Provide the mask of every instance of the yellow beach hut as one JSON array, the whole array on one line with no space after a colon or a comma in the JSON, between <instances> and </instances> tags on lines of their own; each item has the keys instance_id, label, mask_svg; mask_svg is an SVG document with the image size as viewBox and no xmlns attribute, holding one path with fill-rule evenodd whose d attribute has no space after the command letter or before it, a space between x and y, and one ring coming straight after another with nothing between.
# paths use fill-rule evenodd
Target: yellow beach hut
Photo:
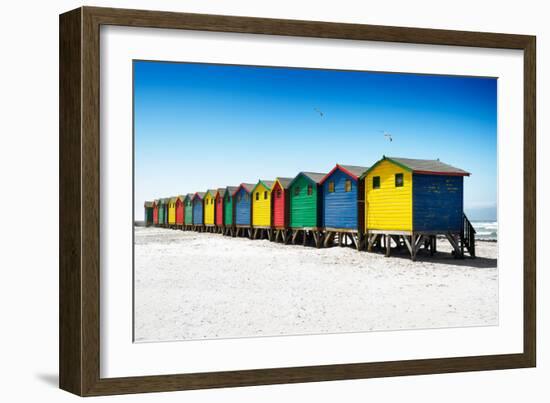
<instances>
[{"instance_id":1,"label":"yellow beach hut","mask_svg":"<svg viewBox=\"0 0 550 403\"><path fill-rule=\"evenodd\" d=\"M171 197L168 202L168 226L171 228L175 228L176 224L176 207L177 197Z\"/></svg>"},{"instance_id":2,"label":"yellow beach hut","mask_svg":"<svg viewBox=\"0 0 550 403\"><path fill-rule=\"evenodd\" d=\"M253 232L252 239L264 238L264 236L269 239L271 239L271 190L275 182L268 180L259 180L252 190L252 222Z\"/></svg>"},{"instance_id":3,"label":"yellow beach hut","mask_svg":"<svg viewBox=\"0 0 550 403\"><path fill-rule=\"evenodd\" d=\"M210 232L214 230L215 224L214 218L215 216L214 212L215 210L215 199L217 191L214 189L208 189L204 197L204 222L207 232Z\"/></svg>"}]
</instances>

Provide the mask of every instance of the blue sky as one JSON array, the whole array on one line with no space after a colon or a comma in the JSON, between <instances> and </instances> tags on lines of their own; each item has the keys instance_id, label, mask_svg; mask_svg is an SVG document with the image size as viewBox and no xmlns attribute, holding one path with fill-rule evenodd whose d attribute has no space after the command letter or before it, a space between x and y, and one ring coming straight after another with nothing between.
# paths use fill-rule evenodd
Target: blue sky
<instances>
[{"instance_id":1,"label":"blue sky","mask_svg":"<svg viewBox=\"0 0 550 403\"><path fill-rule=\"evenodd\" d=\"M294 177L300 171L328 172L336 163L370 166L384 155L415 158L438 159L473 173L465 181L465 210L476 219L490 219L496 207L497 80L493 78L460 77L307 69L134 61L135 219L143 219L143 201L264 179L272 179L278 176ZM383 131L392 133L392 143L384 136Z\"/></svg>"}]
</instances>

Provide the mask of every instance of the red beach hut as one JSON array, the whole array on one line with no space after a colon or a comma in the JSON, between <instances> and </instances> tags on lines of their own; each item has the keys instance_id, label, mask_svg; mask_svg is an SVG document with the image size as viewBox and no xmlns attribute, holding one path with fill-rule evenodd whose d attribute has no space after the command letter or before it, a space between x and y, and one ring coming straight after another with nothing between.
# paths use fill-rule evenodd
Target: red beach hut
<instances>
[{"instance_id":1,"label":"red beach hut","mask_svg":"<svg viewBox=\"0 0 550 403\"><path fill-rule=\"evenodd\" d=\"M184 220L184 201L183 203L184 196L179 196L177 197L176 202L176 227L180 225L183 230Z\"/></svg>"},{"instance_id":2,"label":"red beach hut","mask_svg":"<svg viewBox=\"0 0 550 403\"><path fill-rule=\"evenodd\" d=\"M292 178L277 178L274 185L272 189L273 213L272 221L273 227L278 228L286 228L288 225L288 209L287 207L288 203L287 190Z\"/></svg>"},{"instance_id":3,"label":"red beach hut","mask_svg":"<svg viewBox=\"0 0 550 403\"><path fill-rule=\"evenodd\" d=\"M158 204L158 200L154 200L153 205L153 223L154 225L158 225L159 224L158 219L158 211L159 207Z\"/></svg>"}]
</instances>

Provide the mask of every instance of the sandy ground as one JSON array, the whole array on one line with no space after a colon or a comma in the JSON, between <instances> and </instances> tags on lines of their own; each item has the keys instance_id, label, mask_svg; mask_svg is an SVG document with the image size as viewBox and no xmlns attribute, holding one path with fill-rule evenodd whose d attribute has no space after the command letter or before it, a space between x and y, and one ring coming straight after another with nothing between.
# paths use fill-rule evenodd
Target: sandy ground
<instances>
[{"instance_id":1,"label":"sandy ground","mask_svg":"<svg viewBox=\"0 0 550 403\"><path fill-rule=\"evenodd\" d=\"M220 235L151 228L135 228L135 341L153 341L350 332L361 331L496 325L498 318L498 295L497 244L493 242L476 243L478 259L452 259L447 241L438 241L438 255L422 257L413 263L404 253L387 258L382 255L337 247L321 249L272 243L266 240L251 241L244 238L231 238Z\"/></svg>"}]
</instances>

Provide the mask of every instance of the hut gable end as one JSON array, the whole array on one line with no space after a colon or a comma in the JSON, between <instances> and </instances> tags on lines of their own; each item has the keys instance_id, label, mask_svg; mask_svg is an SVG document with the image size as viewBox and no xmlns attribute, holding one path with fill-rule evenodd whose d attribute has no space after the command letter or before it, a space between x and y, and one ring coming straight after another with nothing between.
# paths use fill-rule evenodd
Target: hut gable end
<instances>
[{"instance_id":1,"label":"hut gable end","mask_svg":"<svg viewBox=\"0 0 550 403\"><path fill-rule=\"evenodd\" d=\"M364 179L365 180L366 220L365 224L367 229L376 230L387 230L412 231L412 190L413 184L412 173L401 166L388 161L381 161L371 168ZM396 175L403 174L403 186L396 187Z\"/></svg>"}]
</instances>

